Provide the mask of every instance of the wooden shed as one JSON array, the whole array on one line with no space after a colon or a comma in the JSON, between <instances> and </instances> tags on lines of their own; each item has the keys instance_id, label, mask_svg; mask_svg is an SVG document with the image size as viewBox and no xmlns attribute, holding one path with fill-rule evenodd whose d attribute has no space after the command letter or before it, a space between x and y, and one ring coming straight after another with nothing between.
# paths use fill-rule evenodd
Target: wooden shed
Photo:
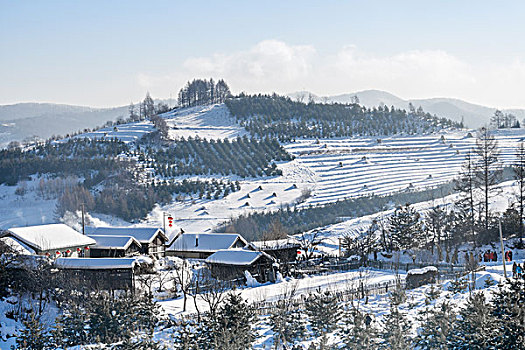
<instances>
[{"instance_id":1,"label":"wooden shed","mask_svg":"<svg viewBox=\"0 0 525 350\"><path fill-rule=\"evenodd\" d=\"M297 252L301 247L299 241L292 237L276 240L256 241L249 243L256 248L256 250L264 252L268 254L276 259L280 262L291 262L295 261L297 256Z\"/></svg>"},{"instance_id":2,"label":"wooden shed","mask_svg":"<svg viewBox=\"0 0 525 350\"><path fill-rule=\"evenodd\" d=\"M92 258L109 257L128 257L141 254L142 245L134 238L130 236L113 236L91 235L89 237L94 239L96 243L91 249L90 255Z\"/></svg>"},{"instance_id":3,"label":"wooden shed","mask_svg":"<svg viewBox=\"0 0 525 350\"><path fill-rule=\"evenodd\" d=\"M208 257L206 261L214 277L223 280L232 280L245 278L245 271L247 271L259 282L263 283L269 281L274 282L276 276L275 259L269 255L263 252L254 251L242 249L224 249L216 252Z\"/></svg>"},{"instance_id":4,"label":"wooden shed","mask_svg":"<svg viewBox=\"0 0 525 350\"><path fill-rule=\"evenodd\" d=\"M57 258L54 265L65 280L71 280L83 287L90 288L94 290L134 290L134 276L137 263L134 258L101 258L97 259L89 258Z\"/></svg>"},{"instance_id":5,"label":"wooden shed","mask_svg":"<svg viewBox=\"0 0 525 350\"><path fill-rule=\"evenodd\" d=\"M429 266L419 269L413 269L408 271L406 277L406 288L411 289L419 287L426 284L435 283L438 273L438 269L434 266Z\"/></svg>"}]
</instances>

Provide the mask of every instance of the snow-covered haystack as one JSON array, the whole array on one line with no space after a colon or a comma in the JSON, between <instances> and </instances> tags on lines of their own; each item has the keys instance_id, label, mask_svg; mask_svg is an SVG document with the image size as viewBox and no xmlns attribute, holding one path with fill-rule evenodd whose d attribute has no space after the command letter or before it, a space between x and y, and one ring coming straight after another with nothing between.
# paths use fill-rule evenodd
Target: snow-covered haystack
<instances>
[{"instance_id":1,"label":"snow-covered haystack","mask_svg":"<svg viewBox=\"0 0 525 350\"><path fill-rule=\"evenodd\" d=\"M407 289L411 289L419 287L423 285L431 283L435 283L438 272L438 269L434 266L428 266L423 268L408 270L406 278L406 285Z\"/></svg>"}]
</instances>

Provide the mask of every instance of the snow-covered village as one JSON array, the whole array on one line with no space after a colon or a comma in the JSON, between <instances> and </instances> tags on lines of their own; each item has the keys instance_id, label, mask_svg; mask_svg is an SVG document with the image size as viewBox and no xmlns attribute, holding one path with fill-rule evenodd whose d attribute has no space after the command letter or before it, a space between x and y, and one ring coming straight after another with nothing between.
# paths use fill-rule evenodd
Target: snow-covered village
<instances>
[{"instance_id":1,"label":"snow-covered village","mask_svg":"<svg viewBox=\"0 0 525 350\"><path fill-rule=\"evenodd\" d=\"M520 91L525 81L525 49L520 33L525 4L512 0L504 6L488 2L347 1L318 3L297 1L256 4L222 1L213 4L176 1L0 2L0 64L0 308L0 349L182 349L186 350L485 349L525 349L525 101Z\"/></svg>"}]
</instances>

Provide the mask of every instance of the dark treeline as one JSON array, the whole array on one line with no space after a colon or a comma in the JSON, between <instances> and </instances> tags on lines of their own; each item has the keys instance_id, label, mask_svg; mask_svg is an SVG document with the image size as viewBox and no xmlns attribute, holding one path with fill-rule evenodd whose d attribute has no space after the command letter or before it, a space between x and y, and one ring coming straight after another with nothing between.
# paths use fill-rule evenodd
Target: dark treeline
<instances>
[{"instance_id":1,"label":"dark treeline","mask_svg":"<svg viewBox=\"0 0 525 350\"><path fill-rule=\"evenodd\" d=\"M270 229L273 223L280 222L286 234L295 234L340 222L342 217L357 217L372 214L384 210L392 205L403 205L407 203L415 203L445 196L451 192L452 185L448 184L437 188L418 192L406 192L383 196L373 196L353 198L320 206L315 206L299 209L287 206L273 212L260 212L243 215L233 219L216 229L220 232L235 232L250 240L260 240L264 234Z\"/></svg>"},{"instance_id":2,"label":"dark treeline","mask_svg":"<svg viewBox=\"0 0 525 350\"><path fill-rule=\"evenodd\" d=\"M157 174L166 177L185 175L207 175L211 174L230 175L238 175L242 177L271 176L281 174L274 161L286 161L292 159L291 155L287 153L277 140L267 138L260 140L245 137L230 140L210 140L195 138L182 139L172 142L169 148L162 149L146 148L145 154L139 156L139 160L153 159L148 165L153 168Z\"/></svg>"},{"instance_id":3,"label":"dark treeline","mask_svg":"<svg viewBox=\"0 0 525 350\"><path fill-rule=\"evenodd\" d=\"M182 199L188 194L203 199L220 199L240 189L239 184L228 181L174 180L170 177L182 175L234 174L242 177L271 176L280 174L274 161L288 160L292 158L277 141L268 139L258 140L245 137L230 141L190 139L174 141L173 145L165 150L147 147L144 154L138 150L133 151L124 143L117 140L103 141L80 138L72 139L62 142L48 142L42 145L36 145L30 149L11 148L0 151L0 183L15 185L20 181L27 180L33 175L44 175L51 178L73 176L80 182L63 187L53 194L58 198L56 214L59 218L68 211L75 212L83 205L86 210L116 216L128 221L134 221L145 217L153 208L155 204L164 204L170 202L175 194ZM122 161L117 157L122 154L139 157L139 165L131 158ZM143 168L147 167L154 169L154 174L149 173ZM20 194L28 189L21 185ZM44 192L46 186L44 181L40 190ZM158 175L161 179L155 179L153 175ZM144 173L150 176L143 178Z\"/></svg>"},{"instance_id":4,"label":"dark treeline","mask_svg":"<svg viewBox=\"0 0 525 350\"><path fill-rule=\"evenodd\" d=\"M127 166L127 162L117 160L114 157L128 149L126 145L116 139L104 142L87 139L71 139L64 142L48 142L42 145L37 145L28 151L15 148L0 150L0 184L16 185L18 181L28 179L31 174L51 174L55 176L65 176L72 175L90 177L99 172L116 171Z\"/></svg>"},{"instance_id":5,"label":"dark treeline","mask_svg":"<svg viewBox=\"0 0 525 350\"><path fill-rule=\"evenodd\" d=\"M117 216L127 221L134 221L144 218L153 208L157 204L161 205L171 202L173 194L189 194L208 199L219 199L240 189L239 183L213 180L209 181L193 180L152 182L145 185L134 185L126 180L134 176L132 174L123 172L116 177L99 192L90 191L82 185L64 191L58 202L56 212L60 217L67 211L77 211L83 203L85 210Z\"/></svg>"},{"instance_id":6,"label":"dark treeline","mask_svg":"<svg viewBox=\"0 0 525 350\"><path fill-rule=\"evenodd\" d=\"M188 107L200 105L204 105L218 103L223 103L231 94L230 89L224 80L221 79L216 82L211 78L208 80L196 79L186 84L179 92L178 97L178 102L181 107Z\"/></svg>"},{"instance_id":7,"label":"dark treeline","mask_svg":"<svg viewBox=\"0 0 525 350\"><path fill-rule=\"evenodd\" d=\"M270 96L266 95L249 96L241 95L237 98L228 99L225 102L230 111L240 122L253 136L277 138L282 141L289 141L299 137L314 138L347 137L366 135L370 136L383 135L427 133L435 132L444 128L461 128L462 124L443 118L436 117L422 111L422 109L407 111L386 106L369 109L356 104L333 104L305 103L294 101L287 97L282 97L274 94Z\"/></svg>"},{"instance_id":8,"label":"dark treeline","mask_svg":"<svg viewBox=\"0 0 525 350\"><path fill-rule=\"evenodd\" d=\"M126 144L116 139L105 141L78 138L60 142L48 142L42 145L35 145L32 149L24 150L17 148L6 149L0 151L0 184L16 185L19 181L29 179L30 175L45 175L51 177L60 177L75 176L84 179L75 186L67 186L59 195L56 211L57 216L61 216L67 211L77 211L83 203L87 210L118 216L126 220L132 221L144 217L153 207L157 203L165 203L171 200L172 194L177 187L173 184L169 186L139 184L133 160L120 160L117 156L121 154L129 154L129 149Z\"/></svg>"}]
</instances>

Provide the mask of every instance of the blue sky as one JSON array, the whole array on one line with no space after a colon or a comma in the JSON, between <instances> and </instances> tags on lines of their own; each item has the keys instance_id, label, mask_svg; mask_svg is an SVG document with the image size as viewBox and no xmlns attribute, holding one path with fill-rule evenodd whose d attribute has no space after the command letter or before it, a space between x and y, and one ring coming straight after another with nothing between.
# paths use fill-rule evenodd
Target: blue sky
<instances>
[{"instance_id":1,"label":"blue sky","mask_svg":"<svg viewBox=\"0 0 525 350\"><path fill-rule=\"evenodd\" d=\"M520 93L525 83L525 27L523 23L525 2L513 1L261 1L18 1L0 0L0 104L28 101L41 101L99 106L121 105L141 99L147 91L159 98L174 97L184 82L195 77L225 78L234 91L285 93L298 90L309 90L322 96L368 89L386 90L403 98L454 97L477 103L498 107L525 107L525 94Z\"/></svg>"}]
</instances>

